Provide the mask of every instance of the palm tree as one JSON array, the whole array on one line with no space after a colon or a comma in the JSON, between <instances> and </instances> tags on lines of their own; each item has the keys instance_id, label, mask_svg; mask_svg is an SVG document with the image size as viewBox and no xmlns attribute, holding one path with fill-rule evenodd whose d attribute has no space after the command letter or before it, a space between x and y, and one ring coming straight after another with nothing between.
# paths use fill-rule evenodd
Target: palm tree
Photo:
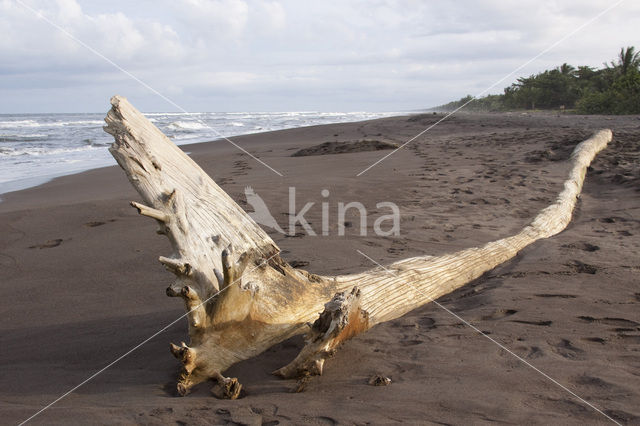
<instances>
[{"instance_id":1,"label":"palm tree","mask_svg":"<svg viewBox=\"0 0 640 426\"><path fill-rule=\"evenodd\" d=\"M613 68L618 68L623 75L627 73L630 69L638 69L640 66L640 52L636 52L634 46L630 46L626 48L621 48L618 58L618 64L612 63Z\"/></svg>"},{"instance_id":2,"label":"palm tree","mask_svg":"<svg viewBox=\"0 0 640 426\"><path fill-rule=\"evenodd\" d=\"M558 69L562 75L574 76L576 71L575 67L566 63L563 63Z\"/></svg>"},{"instance_id":3,"label":"palm tree","mask_svg":"<svg viewBox=\"0 0 640 426\"><path fill-rule=\"evenodd\" d=\"M596 74L596 72L592 67L588 66L579 66L576 72L576 74L579 78L583 79L587 79Z\"/></svg>"}]
</instances>

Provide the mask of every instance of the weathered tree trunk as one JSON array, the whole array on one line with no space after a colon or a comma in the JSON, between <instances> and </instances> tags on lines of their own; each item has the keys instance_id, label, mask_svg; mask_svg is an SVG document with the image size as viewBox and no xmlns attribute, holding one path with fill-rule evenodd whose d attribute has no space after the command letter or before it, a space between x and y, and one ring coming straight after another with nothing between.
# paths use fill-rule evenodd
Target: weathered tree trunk
<instances>
[{"instance_id":1,"label":"weathered tree trunk","mask_svg":"<svg viewBox=\"0 0 640 426\"><path fill-rule=\"evenodd\" d=\"M171 344L171 351L184 364L176 389L183 396L193 385L211 378L219 382L222 397L237 398L241 387L237 380L221 376L233 364L257 355L273 345L299 333L307 332L306 345L294 361L274 373L286 378L322 373L323 363L341 342L382 322L391 320L456 289L516 255L520 250L538 239L552 236L563 230L569 222L589 164L595 156L612 138L611 130L602 130L577 146L571 157L571 170L557 201L545 209L518 234L485 245L438 257L415 257L358 274L331 277L314 275L291 267L279 257L279 249L265 232L192 160L163 134L124 98L115 96L106 119L106 131L114 136L115 141L110 150L145 203L131 203L141 214L155 219L159 224L158 233L168 236L174 251L170 256L158 258L176 277L176 282L167 289L167 295L183 298L188 312L190 343L179 346Z\"/></svg>"}]
</instances>

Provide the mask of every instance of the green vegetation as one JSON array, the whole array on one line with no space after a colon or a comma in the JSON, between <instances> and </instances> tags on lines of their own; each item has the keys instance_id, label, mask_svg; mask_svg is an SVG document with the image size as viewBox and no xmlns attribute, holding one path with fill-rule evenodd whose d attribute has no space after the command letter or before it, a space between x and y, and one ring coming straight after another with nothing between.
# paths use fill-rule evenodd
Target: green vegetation
<instances>
[{"instance_id":1,"label":"green vegetation","mask_svg":"<svg viewBox=\"0 0 640 426\"><path fill-rule=\"evenodd\" d=\"M518 79L516 83L504 89L504 95L490 95L475 99L470 95L459 100L431 109L441 111L452 111L468 103L464 108L471 111L500 111L526 109L551 109L570 110L584 114L640 114L640 52L636 52L634 47L621 48L616 62L612 62L599 69L586 66L574 67L566 63L554 69Z\"/></svg>"}]
</instances>

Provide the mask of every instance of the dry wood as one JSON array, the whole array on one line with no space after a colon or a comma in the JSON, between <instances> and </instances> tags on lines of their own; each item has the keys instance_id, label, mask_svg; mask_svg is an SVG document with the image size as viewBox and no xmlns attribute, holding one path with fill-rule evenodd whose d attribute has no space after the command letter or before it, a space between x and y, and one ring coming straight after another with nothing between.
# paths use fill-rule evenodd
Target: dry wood
<instances>
[{"instance_id":1,"label":"dry wood","mask_svg":"<svg viewBox=\"0 0 640 426\"><path fill-rule=\"evenodd\" d=\"M523 248L541 238L547 238L563 230L570 221L589 164L595 156L612 138L611 130L601 130L577 146L572 155L569 176L555 203L541 211L532 222L517 234L482 246L436 257L424 256L411 258L358 274L335 276L319 276L293 268L280 258L278 247L262 229L192 160L139 112L124 97L114 96L104 129L116 139L110 150L145 203L131 202L140 213L158 221L158 232L167 236L173 248L173 254L158 259L177 279L167 290L167 295L182 298L188 311L190 344L171 345L171 353L183 363L177 387L179 394L184 395L195 385L208 379L217 380L216 396L237 398L242 388L236 379L224 377L222 373L233 364L257 355L273 345L299 333L306 332L306 344L293 362L274 372L287 379L322 373L324 362L343 341L382 322L391 320L454 290L513 257Z\"/></svg>"}]
</instances>

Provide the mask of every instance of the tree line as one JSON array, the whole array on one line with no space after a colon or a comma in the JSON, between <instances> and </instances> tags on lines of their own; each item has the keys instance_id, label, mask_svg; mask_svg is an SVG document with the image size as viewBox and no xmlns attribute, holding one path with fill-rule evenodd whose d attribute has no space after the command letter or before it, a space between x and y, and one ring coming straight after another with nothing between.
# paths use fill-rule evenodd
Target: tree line
<instances>
[{"instance_id":1,"label":"tree line","mask_svg":"<svg viewBox=\"0 0 640 426\"><path fill-rule=\"evenodd\" d=\"M640 114L640 53L633 46L621 49L616 61L605 63L603 68L597 69L587 66L575 67L566 63L556 68L526 77L518 78L516 82L504 89L504 93L499 95L489 95L479 98L475 98L469 95L458 100L430 109L436 111L452 111L467 103L464 109L474 111L492 111L550 109L570 110L583 114Z\"/></svg>"}]
</instances>

